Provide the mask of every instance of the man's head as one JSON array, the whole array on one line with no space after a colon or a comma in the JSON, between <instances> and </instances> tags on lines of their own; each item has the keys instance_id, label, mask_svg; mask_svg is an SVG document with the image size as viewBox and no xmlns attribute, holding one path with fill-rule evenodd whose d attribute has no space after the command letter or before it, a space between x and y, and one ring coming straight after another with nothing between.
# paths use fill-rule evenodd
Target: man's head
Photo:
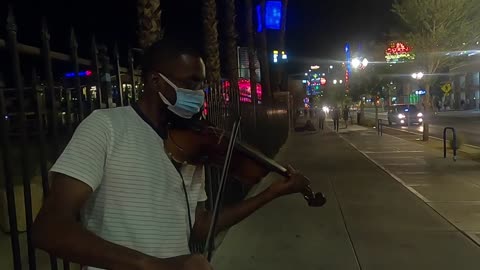
<instances>
[{"instance_id":1,"label":"man's head","mask_svg":"<svg viewBox=\"0 0 480 270\"><path fill-rule=\"evenodd\" d=\"M164 106L164 103L158 94L159 92L172 104L176 104L176 93L174 88L166 81L169 81L179 88L194 90L203 90L205 86L205 66L201 57L201 53L188 42L176 39L163 39L154 43L144 52L143 67L143 74L146 96L153 102L158 102Z\"/></svg>"}]
</instances>

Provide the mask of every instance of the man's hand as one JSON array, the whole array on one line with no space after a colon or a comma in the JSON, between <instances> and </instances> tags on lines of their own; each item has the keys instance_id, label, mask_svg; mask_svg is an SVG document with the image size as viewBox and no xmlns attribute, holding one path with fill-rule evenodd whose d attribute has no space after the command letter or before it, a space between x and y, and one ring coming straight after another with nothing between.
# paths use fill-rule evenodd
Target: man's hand
<instances>
[{"instance_id":1,"label":"man's hand","mask_svg":"<svg viewBox=\"0 0 480 270\"><path fill-rule=\"evenodd\" d=\"M152 258L147 261L142 268L142 270L164 270L162 269L169 270L213 270L212 266L204 256L196 254L197 255L186 255L163 259Z\"/></svg>"},{"instance_id":2,"label":"man's hand","mask_svg":"<svg viewBox=\"0 0 480 270\"><path fill-rule=\"evenodd\" d=\"M281 196L296 193L302 192L311 182L304 176L290 166L286 168L288 169L289 177L281 181L277 181L272 184L269 188L276 196Z\"/></svg>"}]
</instances>

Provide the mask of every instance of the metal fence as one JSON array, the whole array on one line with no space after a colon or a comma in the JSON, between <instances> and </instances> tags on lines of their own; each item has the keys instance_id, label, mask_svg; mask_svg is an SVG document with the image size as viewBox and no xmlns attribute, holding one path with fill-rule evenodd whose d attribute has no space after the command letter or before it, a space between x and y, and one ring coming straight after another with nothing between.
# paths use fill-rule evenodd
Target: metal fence
<instances>
[{"instance_id":1,"label":"metal fence","mask_svg":"<svg viewBox=\"0 0 480 270\"><path fill-rule=\"evenodd\" d=\"M48 195L50 185L48 171L65 146L78 124L94 110L119 106L126 106L138 99L142 92L141 71L135 69L135 49L128 50L128 67L120 67L120 52L115 45L110 56L107 47L99 47L93 37L90 44L91 54L89 58L80 58L77 52L79 46L86 45L77 43L73 29L70 38L71 52L66 54L50 50L50 36L45 22L42 23L42 48L17 43L17 29L12 12L8 15L6 39L0 39L0 53L8 57L8 68L11 81L7 79L4 86L0 86L0 144L1 148L0 177L0 225L3 232L0 232L0 269L71 269L79 266L58 259L33 248L31 241L31 226L40 207L44 197ZM258 148L269 156L273 156L287 138L289 125L286 102L272 106L227 101L225 97L229 96L234 100L238 99L238 91L220 85L209 89L207 96L209 120L220 127L229 129L234 115L242 114L242 135L241 140ZM232 183L227 187L226 204L243 199L250 187ZM207 181L212 184L213 190L207 191L210 199L216 193L215 188L219 173L213 168L207 168Z\"/></svg>"}]
</instances>

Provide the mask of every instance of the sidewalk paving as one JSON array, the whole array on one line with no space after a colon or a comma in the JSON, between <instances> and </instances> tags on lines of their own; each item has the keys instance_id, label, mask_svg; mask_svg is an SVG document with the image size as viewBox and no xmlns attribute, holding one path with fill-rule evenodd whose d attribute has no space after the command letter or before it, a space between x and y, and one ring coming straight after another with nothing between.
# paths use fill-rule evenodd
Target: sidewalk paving
<instances>
[{"instance_id":1,"label":"sidewalk paving","mask_svg":"<svg viewBox=\"0 0 480 270\"><path fill-rule=\"evenodd\" d=\"M300 195L291 195L276 200L263 208L230 230L214 257L213 263L214 269L244 270L253 269L348 269L402 269L478 269L480 265L480 248L445 219L396 180L390 176L332 131L310 133L293 133L277 156L278 161L291 164L303 172L311 179L313 189L323 191L327 198L327 204L321 208L309 208ZM375 145L374 137L371 131L355 126L344 131L341 128L341 136L348 139L359 138L355 143L360 145L363 137L362 133L368 134L364 138ZM256 191L262 190L273 179L274 175L269 175L266 180ZM365 144L365 151L372 151L370 144Z\"/></svg>"},{"instance_id":2,"label":"sidewalk paving","mask_svg":"<svg viewBox=\"0 0 480 270\"><path fill-rule=\"evenodd\" d=\"M387 134L379 137L376 130L356 126L356 131L349 130L340 135L374 162L383 168L420 198L427 204L470 237L474 241L480 245L480 163L459 157L455 163L451 157L451 150L449 151L447 160L443 158L443 152Z\"/></svg>"}]
</instances>

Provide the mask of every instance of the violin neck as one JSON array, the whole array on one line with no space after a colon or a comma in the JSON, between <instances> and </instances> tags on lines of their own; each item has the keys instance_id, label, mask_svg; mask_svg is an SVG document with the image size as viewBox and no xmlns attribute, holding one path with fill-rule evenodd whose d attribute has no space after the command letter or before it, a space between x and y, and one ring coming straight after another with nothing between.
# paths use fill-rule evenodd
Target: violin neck
<instances>
[{"instance_id":1,"label":"violin neck","mask_svg":"<svg viewBox=\"0 0 480 270\"><path fill-rule=\"evenodd\" d=\"M247 155L254 160L260 163L266 167L271 171L275 172L281 175L286 177L288 176L288 172L286 168L282 166L272 159L269 158L263 154L247 145L240 143L239 142L236 146L239 150Z\"/></svg>"}]
</instances>

